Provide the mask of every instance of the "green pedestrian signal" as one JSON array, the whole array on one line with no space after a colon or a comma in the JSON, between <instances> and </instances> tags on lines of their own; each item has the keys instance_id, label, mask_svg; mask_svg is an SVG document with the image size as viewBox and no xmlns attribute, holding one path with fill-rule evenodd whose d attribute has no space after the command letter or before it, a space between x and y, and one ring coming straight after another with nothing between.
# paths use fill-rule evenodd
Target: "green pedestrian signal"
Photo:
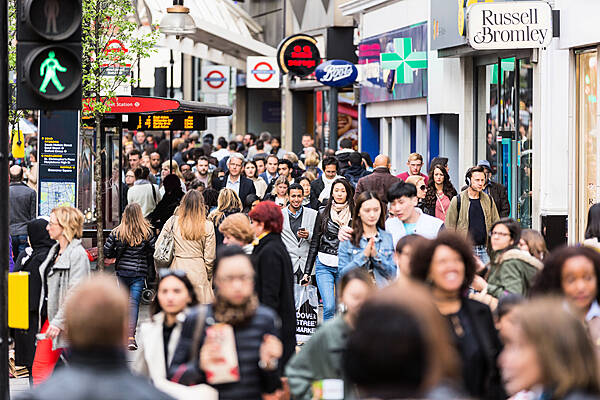
<instances>
[{"instance_id":1,"label":"green pedestrian signal","mask_svg":"<svg viewBox=\"0 0 600 400\"><path fill-rule=\"evenodd\" d=\"M82 53L81 38L82 0L17 0L16 33L17 45L16 69L17 73L16 88L17 109L59 110L64 109L80 109L82 104Z\"/></svg>"},{"instance_id":2,"label":"green pedestrian signal","mask_svg":"<svg viewBox=\"0 0 600 400\"><path fill-rule=\"evenodd\" d=\"M51 81L59 93L63 92L65 88L61 83L57 76L57 72L67 72L67 68L63 67L55 57L54 51L50 51L47 58L43 61L40 70L40 76L44 77L42 84L38 90L42 93L46 93L46 88Z\"/></svg>"}]
</instances>

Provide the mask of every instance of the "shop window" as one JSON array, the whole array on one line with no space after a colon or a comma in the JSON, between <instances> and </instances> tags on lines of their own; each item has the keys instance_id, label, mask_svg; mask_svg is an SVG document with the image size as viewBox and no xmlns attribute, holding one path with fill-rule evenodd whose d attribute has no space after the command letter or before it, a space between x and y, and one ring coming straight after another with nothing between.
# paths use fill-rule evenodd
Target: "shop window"
<instances>
[{"instance_id":1,"label":"shop window","mask_svg":"<svg viewBox=\"0 0 600 400\"><path fill-rule=\"evenodd\" d=\"M584 198L577 199L579 220L579 239L583 239L583 233L587 219L587 212L590 206L600 201L600 169L598 165L600 148L598 144L597 109L597 99L598 53L595 49L576 54L577 90L577 135L579 142L579 187L578 194Z\"/></svg>"}]
</instances>

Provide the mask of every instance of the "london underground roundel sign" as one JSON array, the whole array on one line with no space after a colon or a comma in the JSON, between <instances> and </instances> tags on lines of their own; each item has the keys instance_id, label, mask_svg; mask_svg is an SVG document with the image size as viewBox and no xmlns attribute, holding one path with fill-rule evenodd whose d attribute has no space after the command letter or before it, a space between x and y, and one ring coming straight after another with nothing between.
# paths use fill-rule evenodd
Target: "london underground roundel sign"
<instances>
[{"instance_id":1,"label":"london underground roundel sign","mask_svg":"<svg viewBox=\"0 0 600 400\"><path fill-rule=\"evenodd\" d=\"M330 60L318 66L315 72L316 79L320 82L328 86L337 87L342 87L350 85L357 80L358 71L355 65L347 61L341 60Z\"/></svg>"},{"instance_id":2,"label":"london underground roundel sign","mask_svg":"<svg viewBox=\"0 0 600 400\"><path fill-rule=\"evenodd\" d=\"M281 70L285 74L289 73L296 76L303 77L307 76L314 72L320 61L320 54L316 45L317 41L311 36L303 34L297 34L286 38L279 44L277 55L277 61Z\"/></svg>"},{"instance_id":3,"label":"london underground roundel sign","mask_svg":"<svg viewBox=\"0 0 600 400\"><path fill-rule=\"evenodd\" d=\"M208 86L209 86L214 89L218 89L222 87L227 79L225 77L221 72L217 70L212 70L214 71L209 72L206 77L205 80Z\"/></svg>"},{"instance_id":4,"label":"london underground roundel sign","mask_svg":"<svg viewBox=\"0 0 600 400\"><path fill-rule=\"evenodd\" d=\"M280 83L280 72L278 67L276 57L249 56L246 63L247 67L246 76L247 80L245 85L249 88L278 88Z\"/></svg>"}]
</instances>

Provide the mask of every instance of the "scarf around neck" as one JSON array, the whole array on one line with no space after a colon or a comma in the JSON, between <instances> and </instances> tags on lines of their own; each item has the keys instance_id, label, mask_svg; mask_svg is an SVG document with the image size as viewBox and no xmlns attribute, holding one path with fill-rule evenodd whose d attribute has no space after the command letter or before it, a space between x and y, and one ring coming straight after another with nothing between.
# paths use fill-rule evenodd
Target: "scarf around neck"
<instances>
[{"instance_id":1,"label":"scarf around neck","mask_svg":"<svg viewBox=\"0 0 600 400\"><path fill-rule=\"evenodd\" d=\"M342 203L344 204L339 204L332 200L332 203L330 212L330 216L331 220L340 226L340 227L348 225L351 218L351 213L350 208L348 202Z\"/></svg>"},{"instance_id":2,"label":"scarf around neck","mask_svg":"<svg viewBox=\"0 0 600 400\"><path fill-rule=\"evenodd\" d=\"M324 185L324 187L322 191L319 196L318 200L321 202L325 199L329 198L330 193L333 182L342 177L337 175L332 179L331 180L326 177L325 174L322 174L321 177L323 181Z\"/></svg>"},{"instance_id":3,"label":"scarf around neck","mask_svg":"<svg viewBox=\"0 0 600 400\"><path fill-rule=\"evenodd\" d=\"M214 315L217 322L225 323L234 326L244 324L253 318L259 305L258 297L254 293L247 301L240 305L235 305L217 293L215 296L215 300L213 304Z\"/></svg>"}]
</instances>

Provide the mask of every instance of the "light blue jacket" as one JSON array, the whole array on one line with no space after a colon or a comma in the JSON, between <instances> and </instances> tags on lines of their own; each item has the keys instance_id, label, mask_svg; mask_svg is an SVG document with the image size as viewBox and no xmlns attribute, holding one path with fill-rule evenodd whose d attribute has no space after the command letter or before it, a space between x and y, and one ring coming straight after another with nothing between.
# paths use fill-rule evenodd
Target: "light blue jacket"
<instances>
[{"instance_id":1,"label":"light blue jacket","mask_svg":"<svg viewBox=\"0 0 600 400\"><path fill-rule=\"evenodd\" d=\"M378 235L375 239L375 244L377 256L372 258L373 270L376 283L380 287L387 286L396 277L397 269L393 259L394 249L394 244L392 235L383 230L378 228ZM363 237L360 241L360 247L354 246L350 240L341 242L338 251L339 263L338 265L341 277L347 272L355 268L366 267L369 260L369 258L364 255L364 251L369 241Z\"/></svg>"}]
</instances>

